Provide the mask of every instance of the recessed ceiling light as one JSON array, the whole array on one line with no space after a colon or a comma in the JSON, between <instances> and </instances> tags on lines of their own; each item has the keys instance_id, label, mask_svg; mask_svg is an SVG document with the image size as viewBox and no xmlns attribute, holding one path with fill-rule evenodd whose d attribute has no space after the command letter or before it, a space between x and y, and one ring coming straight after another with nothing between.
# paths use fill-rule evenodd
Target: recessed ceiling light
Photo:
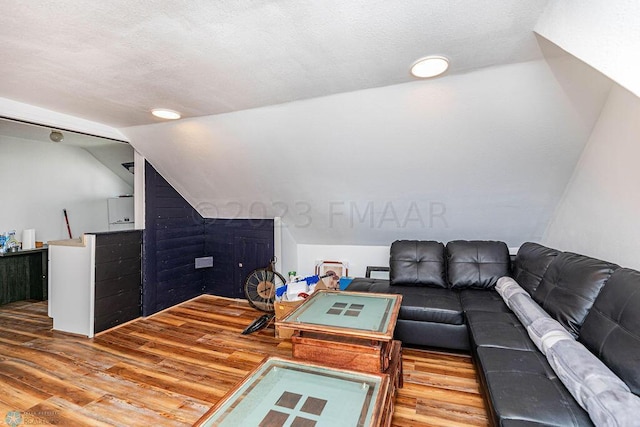
<instances>
[{"instance_id":1,"label":"recessed ceiling light","mask_svg":"<svg viewBox=\"0 0 640 427\"><path fill-rule=\"evenodd\" d=\"M179 119L181 118L181 114L175 111L167 109L152 109L152 114L157 117L164 119L172 120Z\"/></svg>"},{"instance_id":2,"label":"recessed ceiling light","mask_svg":"<svg viewBox=\"0 0 640 427\"><path fill-rule=\"evenodd\" d=\"M427 56L429 57L422 58L415 62L411 67L411 74L418 78L431 78L442 74L448 69L449 65L448 59L442 56Z\"/></svg>"}]
</instances>

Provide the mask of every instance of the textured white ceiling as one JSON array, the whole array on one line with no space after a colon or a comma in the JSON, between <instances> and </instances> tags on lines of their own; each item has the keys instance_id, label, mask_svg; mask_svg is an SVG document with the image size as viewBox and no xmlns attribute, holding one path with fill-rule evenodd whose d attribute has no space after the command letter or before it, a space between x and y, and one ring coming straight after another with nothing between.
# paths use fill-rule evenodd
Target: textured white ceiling
<instances>
[{"instance_id":1,"label":"textured white ceiling","mask_svg":"<svg viewBox=\"0 0 640 427\"><path fill-rule=\"evenodd\" d=\"M91 1L63 0L47 2L4 0L0 19L0 97L6 98L118 127L155 123L149 112L153 107L166 107L180 111L187 117L210 115L357 90L391 85L410 81L408 66L419 57L431 54L443 54L451 59L451 75L485 67L526 61L542 57L532 30L548 0L378 0L268 1L264 0L134 1L129 0Z\"/></svg>"}]
</instances>

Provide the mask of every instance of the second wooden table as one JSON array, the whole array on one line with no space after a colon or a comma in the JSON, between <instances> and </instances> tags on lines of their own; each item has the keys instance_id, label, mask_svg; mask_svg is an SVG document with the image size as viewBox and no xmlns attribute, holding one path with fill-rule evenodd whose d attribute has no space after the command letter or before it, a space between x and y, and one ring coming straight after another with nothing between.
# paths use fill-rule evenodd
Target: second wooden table
<instances>
[{"instance_id":1,"label":"second wooden table","mask_svg":"<svg viewBox=\"0 0 640 427\"><path fill-rule=\"evenodd\" d=\"M290 328L296 332L291 336L293 358L310 361L340 368L368 372L386 372L391 376L392 382L401 388L402 380L401 343L392 339L402 299L401 295L331 291L317 291L311 297L281 320L277 321L276 325L285 328Z\"/></svg>"}]
</instances>

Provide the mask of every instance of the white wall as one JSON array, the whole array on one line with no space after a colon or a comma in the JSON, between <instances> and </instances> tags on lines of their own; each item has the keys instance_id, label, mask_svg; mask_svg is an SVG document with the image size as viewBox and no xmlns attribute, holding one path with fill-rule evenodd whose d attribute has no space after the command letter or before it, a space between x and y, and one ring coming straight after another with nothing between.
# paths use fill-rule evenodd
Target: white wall
<instances>
[{"instance_id":1,"label":"white wall","mask_svg":"<svg viewBox=\"0 0 640 427\"><path fill-rule=\"evenodd\" d=\"M367 266L389 266L389 246L366 246L344 245L310 245L300 244L297 248L298 266L297 270L298 275L305 276L313 274L317 261L338 261L347 263L350 277L364 277L365 275Z\"/></svg>"},{"instance_id":2,"label":"white wall","mask_svg":"<svg viewBox=\"0 0 640 427\"><path fill-rule=\"evenodd\" d=\"M290 232L287 224L280 221L281 241L281 250L280 257L281 255L280 263L278 267L280 272L286 277L289 271L299 271L298 258L298 247L297 243Z\"/></svg>"},{"instance_id":3,"label":"white wall","mask_svg":"<svg viewBox=\"0 0 640 427\"><path fill-rule=\"evenodd\" d=\"M430 80L347 93L238 112L122 129L133 145L204 217L258 218L282 217L296 243L314 245L387 246L398 238L449 240L460 239L499 239L514 247L528 240L540 240L601 110L611 81L579 61L567 56L548 60L515 64Z\"/></svg>"},{"instance_id":4,"label":"white wall","mask_svg":"<svg viewBox=\"0 0 640 427\"><path fill-rule=\"evenodd\" d=\"M563 0L561 1L550 1L534 30L578 58L579 58L640 97L640 24L640 2L636 0Z\"/></svg>"},{"instance_id":5,"label":"white wall","mask_svg":"<svg viewBox=\"0 0 640 427\"><path fill-rule=\"evenodd\" d=\"M553 220L546 231L543 243L561 249L585 254L614 262L624 266L640 269L640 165L640 99L616 84L612 90L600 117L577 166Z\"/></svg>"},{"instance_id":6,"label":"white wall","mask_svg":"<svg viewBox=\"0 0 640 427\"><path fill-rule=\"evenodd\" d=\"M36 228L36 240L43 241L63 239L68 238L62 210L67 208L73 237L79 237L83 232L108 231L107 198L122 194L131 193L133 189L98 161L85 150L80 148L0 136L0 150L2 162L3 184L0 191L2 206L0 210L0 231L17 230L17 240L21 240L22 230L26 228Z\"/></svg>"},{"instance_id":7,"label":"white wall","mask_svg":"<svg viewBox=\"0 0 640 427\"><path fill-rule=\"evenodd\" d=\"M300 275L308 275L314 273L314 268L318 260L326 260L346 262L348 263L350 277L364 277L366 272L366 266L372 266L389 267L390 246L364 246L342 245L306 245L302 244L297 246L297 268L293 269ZM514 255L517 254L519 247L510 247L509 252ZM446 244L447 240L442 243Z\"/></svg>"}]
</instances>

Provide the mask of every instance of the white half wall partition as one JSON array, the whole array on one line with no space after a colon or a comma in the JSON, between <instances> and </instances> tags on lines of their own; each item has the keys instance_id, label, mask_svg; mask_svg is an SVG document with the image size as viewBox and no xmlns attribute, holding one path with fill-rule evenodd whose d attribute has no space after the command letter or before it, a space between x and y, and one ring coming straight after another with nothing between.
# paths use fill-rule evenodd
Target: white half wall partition
<instances>
[{"instance_id":1,"label":"white half wall partition","mask_svg":"<svg viewBox=\"0 0 640 427\"><path fill-rule=\"evenodd\" d=\"M81 238L49 242L48 291L49 298L48 313L53 320L53 329L60 331L82 335L90 338L94 336L95 302L95 252L96 236L86 234Z\"/></svg>"},{"instance_id":2,"label":"white half wall partition","mask_svg":"<svg viewBox=\"0 0 640 427\"><path fill-rule=\"evenodd\" d=\"M145 229L145 158L134 149L134 202L135 206L134 210L135 222L135 228L141 230Z\"/></svg>"}]
</instances>

